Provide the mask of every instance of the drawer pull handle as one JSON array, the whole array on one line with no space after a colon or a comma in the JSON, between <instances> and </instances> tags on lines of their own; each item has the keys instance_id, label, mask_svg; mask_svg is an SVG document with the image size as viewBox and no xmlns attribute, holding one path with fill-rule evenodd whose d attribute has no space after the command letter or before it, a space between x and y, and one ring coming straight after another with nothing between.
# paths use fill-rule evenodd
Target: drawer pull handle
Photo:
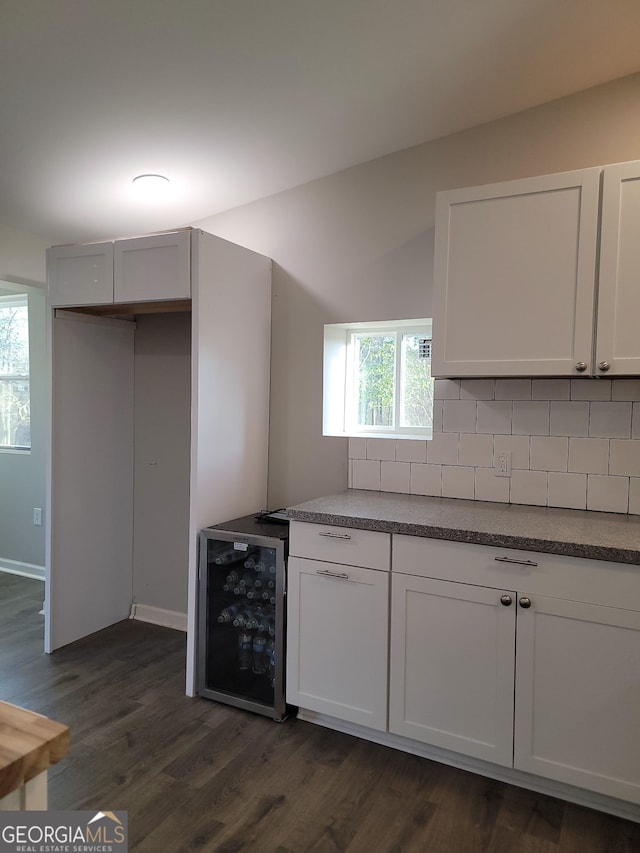
<instances>
[{"instance_id":1,"label":"drawer pull handle","mask_svg":"<svg viewBox=\"0 0 640 853\"><path fill-rule=\"evenodd\" d=\"M352 537L348 534L339 534L331 532L320 532L318 535L325 537L336 539L345 540L350 540Z\"/></svg>"},{"instance_id":2,"label":"drawer pull handle","mask_svg":"<svg viewBox=\"0 0 640 853\"><path fill-rule=\"evenodd\" d=\"M528 567L534 567L539 566L537 562L529 560L520 560L508 557L495 557L494 560L511 564L527 566Z\"/></svg>"},{"instance_id":3,"label":"drawer pull handle","mask_svg":"<svg viewBox=\"0 0 640 853\"><path fill-rule=\"evenodd\" d=\"M341 579L349 579L349 575L345 573L334 572L327 570L317 570L316 572L317 574Z\"/></svg>"}]
</instances>

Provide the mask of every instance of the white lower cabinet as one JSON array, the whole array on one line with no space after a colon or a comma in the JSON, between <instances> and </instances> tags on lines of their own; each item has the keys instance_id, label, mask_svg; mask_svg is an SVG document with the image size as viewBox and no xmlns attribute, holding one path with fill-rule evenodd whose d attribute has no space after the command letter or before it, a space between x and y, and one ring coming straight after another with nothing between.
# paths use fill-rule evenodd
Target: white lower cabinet
<instances>
[{"instance_id":1,"label":"white lower cabinet","mask_svg":"<svg viewBox=\"0 0 640 853\"><path fill-rule=\"evenodd\" d=\"M640 803L640 612L579 602L535 596L529 609L518 608L514 767L534 774L635 803Z\"/></svg>"},{"instance_id":2,"label":"white lower cabinet","mask_svg":"<svg viewBox=\"0 0 640 853\"><path fill-rule=\"evenodd\" d=\"M640 804L640 571L638 567L553 555L395 535L393 548L390 662L390 731L431 745L628 802Z\"/></svg>"},{"instance_id":3,"label":"white lower cabinet","mask_svg":"<svg viewBox=\"0 0 640 853\"><path fill-rule=\"evenodd\" d=\"M345 721L378 731L370 737L384 743L474 769L582 803L640 820L640 567L581 558L393 534L390 585L388 572L293 556L289 561L288 702ZM314 532L291 523L294 554L309 548L306 539ZM356 537L342 545L331 542L323 548L340 548L357 558L366 552ZM317 528L322 533L344 536L344 528Z\"/></svg>"},{"instance_id":4,"label":"white lower cabinet","mask_svg":"<svg viewBox=\"0 0 640 853\"><path fill-rule=\"evenodd\" d=\"M290 557L288 565L288 593L287 701L294 705L384 732L387 727L387 697L389 572L294 557Z\"/></svg>"},{"instance_id":5,"label":"white lower cabinet","mask_svg":"<svg viewBox=\"0 0 640 853\"><path fill-rule=\"evenodd\" d=\"M513 706L515 647L515 593L470 585L399 574L392 577L392 597L389 721L390 732L510 767L513 759Z\"/></svg>"}]
</instances>

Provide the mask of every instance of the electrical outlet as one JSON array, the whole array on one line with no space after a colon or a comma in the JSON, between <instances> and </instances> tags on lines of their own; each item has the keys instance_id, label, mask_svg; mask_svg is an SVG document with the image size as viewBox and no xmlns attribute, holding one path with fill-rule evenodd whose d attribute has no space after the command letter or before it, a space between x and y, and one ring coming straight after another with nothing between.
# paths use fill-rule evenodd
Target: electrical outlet
<instances>
[{"instance_id":1,"label":"electrical outlet","mask_svg":"<svg viewBox=\"0 0 640 853\"><path fill-rule=\"evenodd\" d=\"M494 472L495 476L507 477L511 476L511 452L502 452L495 455Z\"/></svg>"},{"instance_id":2,"label":"electrical outlet","mask_svg":"<svg viewBox=\"0 0 640 853\"><path fill-rule=\"evenodd\" d=\"M42 526L42 508L34 508L33 513L33 524L36 526Z\"/></svg>"}]
</instances>

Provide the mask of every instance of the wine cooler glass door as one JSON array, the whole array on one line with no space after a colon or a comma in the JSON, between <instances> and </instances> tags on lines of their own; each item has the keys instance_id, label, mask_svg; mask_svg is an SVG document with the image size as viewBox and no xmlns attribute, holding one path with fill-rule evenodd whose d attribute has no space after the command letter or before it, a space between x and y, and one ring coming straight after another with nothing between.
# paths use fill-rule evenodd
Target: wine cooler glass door
<instances>
[{"instance_id":1,"label":"wine cooler glass door","mask_svg":"<svg viewBox=\"0 0 640 853\"><path fill-rule=\"evenodd\" d=\"M203 664L204 696L208 691L240 697L272 707L275 701L283 639L279 621L283 612L282 597L282 572L277 569L282 562L277 541L270 547L266 545L209 538L206 543L206 608L201 608L201 615L206 617L205 647Z\"/></svg>"}]
</instances>

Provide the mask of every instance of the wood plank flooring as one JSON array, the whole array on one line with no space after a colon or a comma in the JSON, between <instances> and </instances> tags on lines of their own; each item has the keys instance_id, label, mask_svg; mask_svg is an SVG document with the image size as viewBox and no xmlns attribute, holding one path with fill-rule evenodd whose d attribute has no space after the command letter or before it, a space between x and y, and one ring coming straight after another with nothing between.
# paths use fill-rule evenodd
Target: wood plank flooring
<instances>
[{"instance_id":1,"label":"wood plank flooring","mask_svg":"<svg viewBox=\"0 0 640 853\"><path fill-rule=\"evenodd\" d=\"M127 620L48 656L43 654L41 609L44 586L40 582L0 573L0 698L52 717L71 726L71 747L68 757L50 771L50 807L56 809L126 809L129 815L130 850L140 853L186 853L192 851L267 853L531 853L639 853L640 825L437 764L294 719L281 723L203 699L184 696L185 634Z\"/></svg>"}]
</instances>

